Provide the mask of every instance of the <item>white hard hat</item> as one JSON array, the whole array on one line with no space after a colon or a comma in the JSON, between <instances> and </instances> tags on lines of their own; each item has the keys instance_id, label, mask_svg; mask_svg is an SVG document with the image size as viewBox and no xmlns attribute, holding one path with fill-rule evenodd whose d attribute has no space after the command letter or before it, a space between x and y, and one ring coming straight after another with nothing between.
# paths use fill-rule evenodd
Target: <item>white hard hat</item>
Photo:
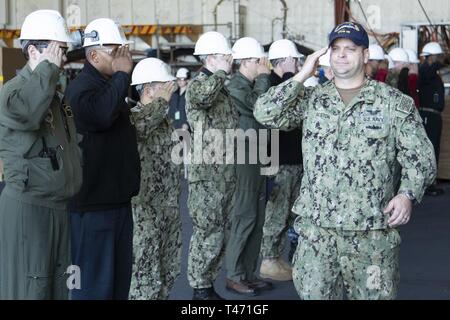
<instances>
[{"instance_id":1,"label":"white hard hat","mask_svg":"<svg viewBox=\"0 0 450 320\"><path fill-rule=\"evenodd\" d=\"M443 53L442 47L441 47L439 43L435 42L429 42L423 47L422 52L420 55L421 56L438 55Z\"/></svg>"},{"instance_id":2,"label":"white hard hat","mask_svg":"<svg viewBox=\"0 0 450 320\"><path fill-rule=\"evenodd\" d=\"M83 47L93 46L98 45L106 45L111 44L124 45L129 44L134 42L130 41L127 41L125 34L120 25L119 25L110 19L104 18L93 20L93 21L89 23L84 31L84 42Z\"/></svg>"},{"instance_id":3,"label":"white hard hat","mask_svg":"<svg viewBox=\"0 0 450 320\"><path fill-rule=\"evenodd\" d=\"M291 57L296 58L300 58L304 56L302 54L298 52L296 45L291 41L287 39L283 39L273 42L269 49L269 60Z\"/></svg>"},{"instance_id":4,"label":"white hard hat","mask_svg":"<svg viewBox=\"0 0 450 320\"><path fill-rule=\"evenodd\" d=\"M394 62L402 62L409 63L409 58L407 53L404 49L400 48L394 48L389 52L389 56L391 57Z\"/></svg>"},{"instance_id":5,"label":"white hard hat","mask_svg":"<svg viewBox=\"0 0 450 320\"><path fill-rule=\"evenodd\" d=\"M176 78L172 76L169 66L161 60L156 58L147 58L140 61L136 66L133 71L132 76L132 86L136 85L154 82L166 82L176 80Z\"/></svg>"},{"instance_id":6,"label":"white hard hat","mask_svg":"<svg viewBox=\"0 0 450 320\"><path fill-rule=\"evenodd\" d=\"M182 68L178 69L178 70L176 74L176 78L189 78L189 70L186 68Z\"/></svg>"},{"instance_id":7,"label":"white hard hat","mask_svg":"<svg viewBox=\"0 0 450 320\"><path fill-rule=\"evenodd\" d=\"M326 53L319 58L319 65L321 66L328 67L332 66L330 64L330 60L331 56L330 49L328 49Z\"/></svg>"},{"instance_id":8,"label":"white hard hat","mask_svg":"<svg viewBox=\"0 0 450 320\"><path fill-rule=\"evenodd\" d=\"M75 42L70 36L66 22L59 12L54 10L38 10L29 14L25 19L21 29L20 40L45 40L65 42Z\"/></svg>"},{"instance_id":9,"label":"white hard hat","mask_svg":"<svg viewBox=\"0 0 450 320\"><path fill-rule=\"evenodd\" d=\"M387 54L385 56L386 61L387 59L388 61L388 68L389 70L394 69L395 65L394 66L394 62L391 57Z\"/></svg>"},{"instance_id":10,"label":"white hard hat","mask_svg":"<svg viewBox=\"0 0 450 320\"><path fill-rule=\"evenodd\" d=\"M417 57L417 55L413 50L409 49L404 49L408 55L409 61L411 63L419 63L420 61Z\"/></svg>"},{"instance_id":11,"label":"white hard hat","mask_svg":"<svg viewBox=\"0 0 450 320\"><path fill-rule=\"evenodd\" d=\"M221 33L212 31L202 34L196 43L195 48L194 55L203 55L218 54L222 54L227 55L232 54L232 51L229 42Z\"/></svg>"},{"instance_id":12,"label":"white hard hat","mask_svg":"<svg viewBox=\"0 0 450 320\"><path fill-rule=\"evenodd\" d=\"M385 60L385 56L383 48L379 45L377 44L373 44L369 46L369 60Z\"/></svg>"},{"instance_id":13,"label":"white hard hat","mask_svg":"<svg viewBox=\"0 0 450 320\"><path fill-rule=\"evenodd\" d=\"M249 37L244 37L238 40L237 40L235 44L233 45L232 50L233 59L238 60L238 59L259 58L265 57L264 49L261 45L256 39Z\"/></svg>"}]
</instances>

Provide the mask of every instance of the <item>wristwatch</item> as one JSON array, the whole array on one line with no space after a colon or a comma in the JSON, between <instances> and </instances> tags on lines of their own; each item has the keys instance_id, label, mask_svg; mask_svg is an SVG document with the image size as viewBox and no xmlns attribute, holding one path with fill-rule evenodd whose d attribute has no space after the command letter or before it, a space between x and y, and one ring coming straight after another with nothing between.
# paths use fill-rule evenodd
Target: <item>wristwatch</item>
<instances>
[{"instance_id":1,"label":"wristwatch","mask_svg":"<svg viewBox=\"0 0 450 320\"><path fill-rule=\"evenodd\" d=\"M416 198L413 192L408 190L406 191L401 191L397 194L401 194L408 198L413 204L416 204L417 203Z\"/></svg>"}]
</instances>

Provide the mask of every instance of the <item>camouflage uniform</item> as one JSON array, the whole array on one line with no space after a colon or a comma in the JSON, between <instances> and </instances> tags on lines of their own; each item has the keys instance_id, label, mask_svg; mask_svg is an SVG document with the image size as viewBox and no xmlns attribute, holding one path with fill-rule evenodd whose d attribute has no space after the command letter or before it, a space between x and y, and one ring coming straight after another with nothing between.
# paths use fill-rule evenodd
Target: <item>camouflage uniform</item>
<instances>
[{"instance_id":1,"label":"camouflage uniform","mask_svg":"<svg viewBox=\"0 0 450 320\"><path fill-rule=\"evenodd\" d=\"M167 299L176 278L180 274L181 254L181 221L179 213L180 175L180 170L171 160L172 147L177 143L171 140L172 130L167 117L168 102L160 98L147 105L139 104L132 112L138 135L138 146L141 159L142 170L141 177L141 187L139 195L133 199L134 234L133 239L133 272L130 293L131 299Z\"/></svg>"},{"instance_id":2,"label":"camouflage uniform","mask_svg":"<svg viewBox=\"0 0 450 320\"><path fill-rule=\"evenodd\" d=\"M188 263L188 279L191 287L195 289L211 288L221 266L229 233L229 217L233 207L235 184L235 166L222 164L191 164L188 171L189 189L188 206L193 225L193 231L190 243ZM194 142L194 153L203 151L198 148L199 142L195 140L196 129L201 126L204 131L208 129L235 129L237 125L237 113L231 106L228 92L225 87L226 73L220 70L213 74L206 69L202 69L198 76L189 83L186 93L186 107L188 122L193 130ZM203 142L204 150L214 143L205 138Z\"/></svg>"},{"instance_id":3,"label":"camouflage uniform","mask_svg":"<svg viewBox=\"0 0 450 320\"><path fill-rule=\"evenodd\" d=\"M301 234L294 261L294 282L301 299L324 299L341 297L342 283L336 277L339 273L349 298L395 298L398 284L398 253L400 238L396 229L390 229L388 225L389 215L382 212L389 202L399 191L411 191L419 202L422 198L425 189L433 180L436 174L436 164L431 143L426 136L421 120L411 98L402 94L396 89L369 79L349 105L344 105L332 81L314 88L306 88L294 81L289 81L271 89L256 102L255 117L265 125L286 130L298 127L303 124L302 137L304 171L299 198L295 202L293 210L298 216L295 223L296 231Z\"/></svg>"},{"instance_id":4,"label":"camouflage uniform","mask_svg":"<svg viewBox=\"0 0 450 320\"><path fill-rule=\"evenodd\" d=\"M270 194L266 207L266 215L263 230L263 235L261 249L261 256L264 258L276 258L281 256L285 247L285 235L288 228L293 225L295 216L292 211L292 207L298 196L301 182L302 170L302 165L281 165L277 174L274 178L274 186Z\"/></svg>"},{"instance_id":5,"label":"camouflage uniform","mask_svg":"<svg viewBox=\"0 0 450 320\"><path fill-rule=\"evenodd\" d=\"M392 299L396 297L399 278L399 269L398 260L400 240L400 235L396 229L388 229L361 231L342 230L331 228L322 228L312 224L301 223L297 220L295 226L299 234L299 241L298 248L294 256L293 265L294 283L297 291L303 299L342 299L344 290L348 299ZM340 267L329 267L338 264Z\"/></svg>"}]
</instances>

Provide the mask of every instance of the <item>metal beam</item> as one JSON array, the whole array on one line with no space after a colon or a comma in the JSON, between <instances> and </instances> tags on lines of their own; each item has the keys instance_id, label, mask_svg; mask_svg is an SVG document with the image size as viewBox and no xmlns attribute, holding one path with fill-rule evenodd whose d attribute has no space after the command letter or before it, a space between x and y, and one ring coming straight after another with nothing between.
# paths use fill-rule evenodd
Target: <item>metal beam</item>
<instances>
[{"instance_id":1,"label":"metal beam","mask_svg":"<svg viewBox=\"0 0 450 320\"><path fill-rule=\"evenodd\" d=\"M6 0L0 0L0 27L5 26L8 24L9 24L9 14L8 1Z\"/></svg>"}]
</instances>

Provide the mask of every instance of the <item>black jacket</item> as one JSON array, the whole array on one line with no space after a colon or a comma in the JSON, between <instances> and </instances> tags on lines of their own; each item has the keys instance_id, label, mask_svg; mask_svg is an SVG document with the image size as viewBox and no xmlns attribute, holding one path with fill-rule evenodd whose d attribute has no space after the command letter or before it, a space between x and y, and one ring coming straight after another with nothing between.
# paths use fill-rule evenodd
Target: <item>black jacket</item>
<instances>
[{"instance_id":1,"label":"black jacket","mask_svg":"<svg viewBox=\"0 0 450 320\"><path fill-rule=\"evenodd\" d=\"M182 94L180 94L180 89L178 89L172 96L172 97L169 103L169 109L168 114L169 118L173 120L173 124L172 124L174 129L181 129L183 124L188 124L187 119L185 107L186 102L185 97L186 91ZM176 113L179 112L179 116L177 120Z\"/></svg>"},{"instance_id":2,"label":"black jacket","mask_svg":"<svg viewBox=\"0 0 450 320\"><path fill-rule=\"evenodd\" d=\"M296 129L288 132L284 131L280 131L279 138L279 150L280 156L279 161L280 165L293 165L302 164L302 151L301 147L302 133L300 129ZM285 73L281 79L276 73L272 71L270 77L271 86L276 86L287 80L288 80L295 75L291 73Z\"/></svg>"},{"instance_id":3,"label":"black jacket","mask_svg":"<svg viewBox=\"0 0 450 320\"><path fill-rule=\"evenodd\" d=\"M438 70L444 66L439 63L434 63L430 66L426 61L419 67L419 76L418 87L419 91L420 107L434 109L442 113L445 104L444 95L444 86L443 82L441 78L437 73Z\"/></svg>"},{"instance_id":4,"label":"black jacket","mask_svg":"<svg viewBox=\"0 0 450 320\"><path fill-rule=\"evenodd\" d=\"M82 71L69 85L66 91L66 96L72 108L78 133L84 135L80 146L83 152L83 184L80 192L71 202L71 211L83 212L90 211L104 211L118 208L129 204L132 197L139 193L140 181L140 160L137 145L136 130L130 119L131 113L125 101L130 83L130 76L124 72L117 72L109 80L104 78L88 61Z\"/></svg>"}]
</instances>

